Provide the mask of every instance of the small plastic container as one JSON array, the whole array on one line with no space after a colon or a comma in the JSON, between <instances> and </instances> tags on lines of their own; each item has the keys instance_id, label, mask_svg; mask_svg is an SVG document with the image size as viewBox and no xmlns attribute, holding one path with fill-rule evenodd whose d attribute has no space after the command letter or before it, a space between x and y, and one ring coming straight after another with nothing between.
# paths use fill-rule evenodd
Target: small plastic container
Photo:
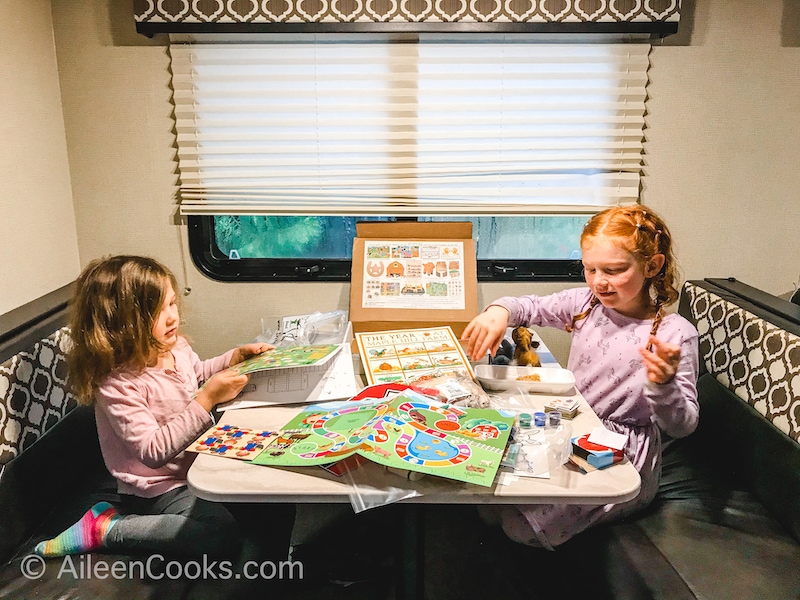
<instances>
[{"instance_id":1,"label":"small plastic container","mask_svg":"<svg viewBox=\"0 0 800 600\"><path fill-rule=\"evenodd\" d=\"M535 427L546 427L546 421L547 417L545 412L536 412L533 416L533 423Z\"/></svg>"},{"instance_id":2,"label":"small plastic container","mask_svg":"<svg viewBox=\"0 0 800 600\"><path fill-rule=\"evenodd\" d=\"M531 422L532 416L528 413L521 413L519 416L520 427L526 429L531 427Z\"/></svg>"},{"instance_id":3,"label":"small plastic container","mask_svg":"<svg viewBox=\"0 0 800 600\"><path fill-rule=\"evenodd\" d=\"M551 470L560 466L567 462L571 453L571 424L561 420L561 414L557 411L552 411L547 414L547 424L545 427L545 438L548 448L548 465Z\"/></svg>"}]
</instances>

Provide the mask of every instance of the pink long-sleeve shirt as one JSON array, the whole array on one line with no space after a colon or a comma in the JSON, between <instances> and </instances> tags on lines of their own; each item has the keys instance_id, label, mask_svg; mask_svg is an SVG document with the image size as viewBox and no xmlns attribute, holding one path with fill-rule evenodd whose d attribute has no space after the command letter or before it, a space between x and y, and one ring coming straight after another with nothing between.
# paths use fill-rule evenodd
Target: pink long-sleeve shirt
<instances>
[{"instance_id":1,"label":"pink long-sleeve shirt","mask_svg":"<svg viewBox=\"0 0 800 600\"><path fill-rule=\"evenodd\" d=\"M186 484L188 470L194 458L193 454L184 452L185 448L213 423L212 416L192 397L201 384L217 372L229 366L233 350L214 358L202 361L184 339L180 338L172 351L175 361L175 369L146 368L142 373L120 368L109 375L96 392L95 410L100 447L106 466L118 482L118 492L151 498Z\"/></svg>"}]
</instances>

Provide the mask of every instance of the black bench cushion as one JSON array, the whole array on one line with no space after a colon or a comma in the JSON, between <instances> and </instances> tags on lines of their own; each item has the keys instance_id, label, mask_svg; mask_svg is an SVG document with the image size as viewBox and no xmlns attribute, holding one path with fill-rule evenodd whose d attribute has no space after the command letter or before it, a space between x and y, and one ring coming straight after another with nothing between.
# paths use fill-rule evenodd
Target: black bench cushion
<instances>
[{"instance_id":1,"label":"black bench cushion","mask_svg":"<svg viewBox=\"0 0 800 600\"><path fill-rule=\"evenodd\" d=\"M56 427L50 429L24 452L4 465L0 482L0 506L2 513L0 520L0 562L5 562L18 551L30 552L32 538L54 514L59 515L58 520L46 533L53 536L79 518L95 500L92 495L101 487L105 488L113 481L102 461L92 407L79 406L67 414ZM114 485L109 491L117 492Z\"/></svg>"}]
</instances>

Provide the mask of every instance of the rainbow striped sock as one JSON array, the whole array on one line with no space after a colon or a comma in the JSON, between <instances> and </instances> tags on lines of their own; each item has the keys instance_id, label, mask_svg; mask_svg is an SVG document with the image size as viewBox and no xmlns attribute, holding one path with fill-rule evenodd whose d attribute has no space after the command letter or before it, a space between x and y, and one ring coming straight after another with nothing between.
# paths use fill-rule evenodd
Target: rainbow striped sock
<instances>
[{"instance_id":1,"label":"rainbow striped sock","mask_svg":"<svg viewBox=\"0 0 800 600\"><path fill-rule=\"evenodd\" d=\"M55 557L88 552L102 547L106 536L120 516L116 508L107 502L99 502L86 512L80 520L53 539L41 542L35 547L34 552L43 557Z\"/></svg>"}]
</instances>

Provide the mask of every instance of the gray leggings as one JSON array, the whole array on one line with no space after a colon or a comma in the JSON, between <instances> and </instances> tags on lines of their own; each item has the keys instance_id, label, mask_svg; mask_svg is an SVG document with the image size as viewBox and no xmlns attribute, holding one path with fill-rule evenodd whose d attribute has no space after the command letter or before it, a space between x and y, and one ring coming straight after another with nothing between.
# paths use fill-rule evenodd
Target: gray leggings
<instances>
[{"instance_id":1,"label":"gray leggings","mask_svg":"<svg viewBox=\"0 0 800 600\"><path fill-rule=\"evenodd\" d=\"M159 552L180 556L194 556L204 554L229 554L238 550L239 542L239 526L231 513L223 504L206 501L196 497L185 486L170 491L154 498L144 498L123 494L121 504L117 506L122 516L110 530L104 543L109 550L141 553Z\"/></svg>"},{"instance_id":2,"label":"gray leggings","mask_svg":"<svg viewBox=\"0 0 800 600\"><path fill-rule=\"evenodd\" d=\"M152 499L123 494L117 508L122 516L110 530L104 542L108 550L121 553L160 553L186 557L198 557L204 554L216 557L242 557L255 559L286 560L295 516L295 506L290 504L236 503L225 504L207 501L196 497L184 485Z\"/></svg>"}]
</instances>

